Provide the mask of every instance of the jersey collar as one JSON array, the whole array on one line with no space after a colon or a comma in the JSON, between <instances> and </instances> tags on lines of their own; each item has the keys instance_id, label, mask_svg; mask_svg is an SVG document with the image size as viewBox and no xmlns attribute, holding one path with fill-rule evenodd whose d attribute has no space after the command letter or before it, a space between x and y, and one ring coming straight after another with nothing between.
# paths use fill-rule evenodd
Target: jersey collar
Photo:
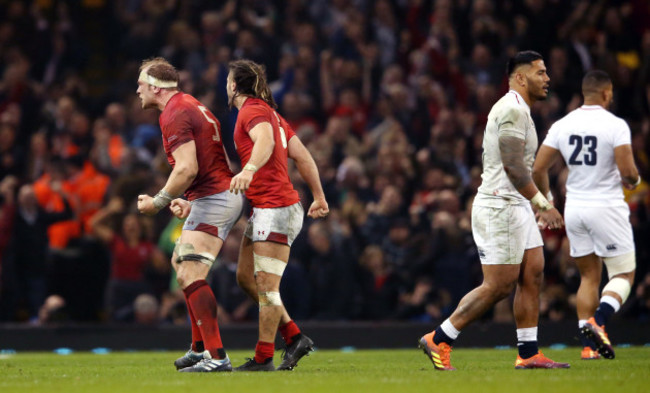
<instances>
[{"instance_id":1,"label":"jersey collar","mask_svg":"<svg viewBox=\"0 0 650 393\"><path fill-rule=\"evenodd\" d=\"M518 103L522 105L526 108L527 112L530 113L530 108L522 96L516 91L512 89L507 93L511 93L515 95Z\"/></svg>"},{"instance_id":2,"label":"jersey collar","mask_svg":"<svg viewBox=\"0 0 650 393\"><path fill-rule=\"evenodd\" d=\"M579 108L582 109L587 110L591 110L604 109L602 106L598 105L583 105Z\"/></svg>"}]
</instances>

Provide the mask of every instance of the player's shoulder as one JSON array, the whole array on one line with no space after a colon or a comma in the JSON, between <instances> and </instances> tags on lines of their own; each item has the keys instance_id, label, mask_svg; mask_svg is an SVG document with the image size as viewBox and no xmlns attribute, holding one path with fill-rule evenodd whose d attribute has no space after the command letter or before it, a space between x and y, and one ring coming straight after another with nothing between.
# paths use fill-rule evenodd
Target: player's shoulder
<instances>
[{"instance_id":1,"label":"player's shoulder","mask_svg":"<svg viewBox=\"0 0 650 393\"><path fill-rule=\"evenodd\" d=\"M252 119L259 116L271 116L272 108L267 105L262 101L257 99L252 99L248 102L240 109L238 116L244 119Z\"/></svg>"}]
</instances>

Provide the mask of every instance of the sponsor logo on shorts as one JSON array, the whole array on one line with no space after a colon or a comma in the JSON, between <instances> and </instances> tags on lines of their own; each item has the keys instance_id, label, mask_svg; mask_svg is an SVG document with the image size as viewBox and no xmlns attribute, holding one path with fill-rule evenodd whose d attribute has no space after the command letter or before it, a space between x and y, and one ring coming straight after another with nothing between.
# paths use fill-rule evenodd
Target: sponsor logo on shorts
<instances>
[{"instance_id":1,"label":"sponsor logo on shorts","mask_svg":"<svg viewBox=\"0 0 650 393\"><path fill-rule=\"evenodd\" d=\"M608 244L606 247L607 250L609 251L613 251L617 250L616 244Z\"/></svg>"},{"instance_id":2,"label":"sponsor logo on shorts","mask_svg":"<svg viewBox=\"0 0 650 393\"><path fill-rule=\"evenodd\" d=\"M265 231L258 231L258 235L265 235Z\"/></svg>"},{"instance_id":3,"label":"sponsor logo on shorts","mask_svg":"<svg viewBox=\"0 0 650 393\"><path fill-rule=\"evenodd\" d=\"M478 248L478 254L480 259L485 259L486 257L486 255L483 249L482 248Z\"/></svg>"}]
</instances>

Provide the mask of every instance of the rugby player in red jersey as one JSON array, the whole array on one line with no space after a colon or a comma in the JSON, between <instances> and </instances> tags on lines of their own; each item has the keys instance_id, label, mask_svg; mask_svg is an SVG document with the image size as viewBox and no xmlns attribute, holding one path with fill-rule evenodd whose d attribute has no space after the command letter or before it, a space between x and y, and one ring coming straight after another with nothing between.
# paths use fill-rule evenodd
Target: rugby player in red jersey
<instances>
[{"instance_id":1,"label":"rugby player in red jersey","mask_svg":"<svg viewBox=\"0 0 650 393\"><path fill-rule=\"evenodd\" d=\"M238 284L259 304L259 336L254 357L234 371L273 371L274 342L278 327L287 346L285 354L277 370L292 370L303 356L313 349L313 343L290 318L280 298L279 287L283 272L289 259L290 247L302 227L304 211L288 175L288 157L293 159L299 172L310 188L314 200L307 214L313 218L325 217L329 212L321 184L317 167L311 155L286 121L275 110L276 106L267 83L264 67L248 60L238 60L230 63L227 84L229 104L239 110L234 132L235 145L244 169L232 179L229 190L236 194L245 192L253 210L241 244L237 275Z\"/></svg>"},{"instance_id":2,"label":"rugby player in red jersey","mask_svg":"<svg viewBox=\"0 0 650 393\"><path fill-rule=\"evenodd\" d=\"M218 326L216 299L205 279L229 231L241 215L243 198L228 191L233 174L230 169L221 136L220 123L210 111L193 97L180 91L177 87L179 78L177 70L162 57L143 61L140 70L137 93L144 109L156 108L161 111L159 121L163 139L163 146L169 162L173 169L164 187L153 197L146 195L138 195L138 209L142 214L152 215L171 204L170 208L177 217L183 218L187 217L180 237L177 242L171 262L176 272L177 280L185 295L192 326L192 345L189 351L174 363L177 369L184 372L232 371L232 365L223 347ZM176 197L184 193L188 201Z\"/></svg>"}]
</instances>

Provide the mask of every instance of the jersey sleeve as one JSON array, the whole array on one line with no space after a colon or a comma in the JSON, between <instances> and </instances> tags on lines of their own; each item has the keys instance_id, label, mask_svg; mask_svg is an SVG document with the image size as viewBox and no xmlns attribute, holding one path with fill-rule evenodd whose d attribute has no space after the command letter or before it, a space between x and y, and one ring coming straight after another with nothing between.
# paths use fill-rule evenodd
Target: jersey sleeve
<instances>
[{"instance_id":1,"label":"jersey sleeve","mask_svg":"<svg viewBox=\"0 0 650 393\"><path fill-rule=\"evenodd\" d=\"M548 132L542 144L548 146L557 150L560 150L558 140L558 128L555 123L551 127Z\"/></svg>"},{"instance_id":2,"label":"jersey sleeve","mask_svg":"<svg viewBox=\"0 0 650 393\"><path fill-rule=\"evenodd\" d=\"M623 119L618 119L619 123L614 134L613 147L617 147L622 145L631 144L631 131L627 123Z\"/></svg>"},{"instance_id":3,"label":"jersey sleeve","mask_svg":"<svg viewBox=\"0 0 650 393\"><path fill-rule=\"evenodd\" d=\"M264 122L271 122L271 120L268 113L260 108L250 107L246 107L246 109L242 111L241 116L243 117L242 122L242 127L245 132L248 133L257 125Z\"/></svg>"},{"instance_id":4,"label":"jersey sleeve","mask_svg":"<svg viewBox=\"0 0 650 393\"><path fill-rule=\"evenodd\" d=\"M504 108L498 120L498 136L510 136L522 139L525 139L527 127L528 126L526 113L521 109L513 106L509 106Z\"/></svg>"},{"instance_id":5,"label":"jersey sleeve","mask_svg":"<svg viewBox=\"0 0 650 393\"><path fill-rule=\"evenodd\" d=\"M192 119L189 113L184 109L178 111L172 119L164 127L163 131L168 144L169 145L170 153L177 149L180 146L194 139L192 123Z\"/></svg>"}]
</instances>

